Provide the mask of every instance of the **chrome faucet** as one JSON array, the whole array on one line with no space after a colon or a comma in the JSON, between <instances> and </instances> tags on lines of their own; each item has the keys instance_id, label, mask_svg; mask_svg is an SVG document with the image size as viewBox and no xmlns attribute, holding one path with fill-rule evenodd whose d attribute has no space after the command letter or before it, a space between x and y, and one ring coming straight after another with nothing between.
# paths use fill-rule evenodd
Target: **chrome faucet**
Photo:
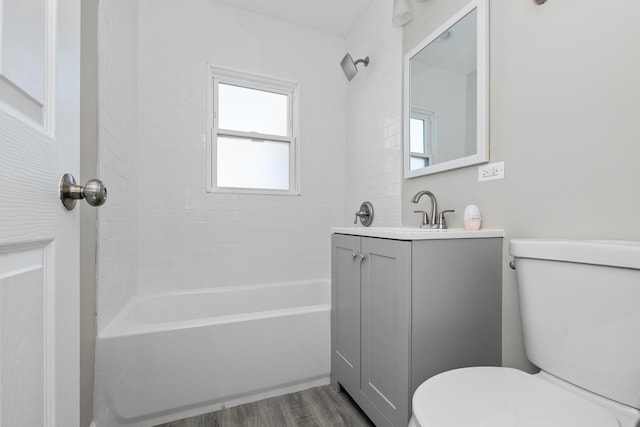
<instances>
[{"instance_id":1,"label":"chrome faucet","mask_svg":"<svg viewBox=\"0 0 640 427\"><path fill-rule=\"evenodd\" d=\"M446 222L444 216L445 213L454 212L454 210L444 210L438 216L437 205L437 201L435 196L431 191L423 190L414 195L411 200L412 203L418 203L422 196L427 195L431 201L431 214L430 219L427 212L418 210L413 213L422 213L422 220L420 228L435 229L447 229Z\"/></svg>"},{"instance_id":2,"label":"chrome faucet","mask_svg":"<svg viewBox=\"0 0 640 427\"><path fill-rule=\"evenodd\" d=\"M427 213L423 211L413 211L416 213L423 213L423 219L420 228L436 228L437 224L436 222L437 210L437 201L435 196L432 192L425 190L420 191L413 196L411 200L412 203L418 203L421 198L425 195L429 196L431 203L431 217L429 218Z\"/></svg>"}]
</instances>

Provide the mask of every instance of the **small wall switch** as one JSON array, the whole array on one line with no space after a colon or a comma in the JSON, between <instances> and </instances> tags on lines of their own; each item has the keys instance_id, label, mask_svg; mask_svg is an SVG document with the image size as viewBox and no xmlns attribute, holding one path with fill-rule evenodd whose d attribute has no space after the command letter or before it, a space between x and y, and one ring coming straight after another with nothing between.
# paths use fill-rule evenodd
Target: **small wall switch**
<instances>
[{"instance_id":1,"label":"small wall switch","mask_svg":"<svg viewBox=\"0 0 640 427\"><path fill-rule=\"evenodd\" d=\"M478 167L478 182L493 180L504 179L504 161L500 162L496 162L483 165Z\"/></svg>"}]
</instances>

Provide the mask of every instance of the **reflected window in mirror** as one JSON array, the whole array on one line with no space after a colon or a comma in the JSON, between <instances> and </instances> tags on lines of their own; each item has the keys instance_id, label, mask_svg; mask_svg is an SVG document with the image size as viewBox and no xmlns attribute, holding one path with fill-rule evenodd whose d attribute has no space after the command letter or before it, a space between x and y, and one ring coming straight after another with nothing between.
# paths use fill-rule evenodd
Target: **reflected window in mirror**
<instances>
[{"instance_id":1,"label":"reflected window in mirror","mask_svg":"<svg viewBox=\"0 0 640 427\"><path fill-rule=\"evenodd\" d=\"M415 108L411 110L410 125L410 155L411 169L423 168L429 166L432 161L432 153L435 151L433 146L434 142L435 120L435 112L424 109Z\"/></svg>"}]
</instances>

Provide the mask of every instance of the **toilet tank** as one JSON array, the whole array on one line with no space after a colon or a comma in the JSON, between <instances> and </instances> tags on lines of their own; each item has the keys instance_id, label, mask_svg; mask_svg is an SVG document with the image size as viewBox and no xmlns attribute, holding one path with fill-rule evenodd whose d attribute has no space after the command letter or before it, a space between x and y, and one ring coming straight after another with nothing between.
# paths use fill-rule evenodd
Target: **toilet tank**
<instances>
[{"instance_id":1,"label":"toilet tank","mask_svg":"<svg viewBox=\"0 0 640 427\"><path fill-rule=\"evenodd\" d=\"M529 360L545 371L579 387L626 405L640 409L640 242L624 241L597 241L513 239L510 243L510 252L515 258L516 274L526 353Z\"/></svg>"}]
</instances>

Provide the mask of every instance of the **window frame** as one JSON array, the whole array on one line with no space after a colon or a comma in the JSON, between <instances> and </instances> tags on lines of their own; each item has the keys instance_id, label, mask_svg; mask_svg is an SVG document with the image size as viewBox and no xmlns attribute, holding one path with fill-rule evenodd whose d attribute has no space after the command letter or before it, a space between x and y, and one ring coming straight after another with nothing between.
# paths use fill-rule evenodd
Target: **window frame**
<instances>
[{"instance_id":1,"label":"window frame","mask_svg":"<svg viewBox=\"0 0 640 427\"><path fill-rule=\"evenodd\" d=\"M295 82L213 65L208 62L207 70L207 192L214 193L275 195L300 195L299 168L299 84ZM217 185L217 140L219 136L279 142L285 142L289 144L289 190L237 187L221 187ZM218 93L217 88L220 83L286 95L287 96L288 136L265 134L224 129L218 128Z\"/></svg>"}]
</instances>

